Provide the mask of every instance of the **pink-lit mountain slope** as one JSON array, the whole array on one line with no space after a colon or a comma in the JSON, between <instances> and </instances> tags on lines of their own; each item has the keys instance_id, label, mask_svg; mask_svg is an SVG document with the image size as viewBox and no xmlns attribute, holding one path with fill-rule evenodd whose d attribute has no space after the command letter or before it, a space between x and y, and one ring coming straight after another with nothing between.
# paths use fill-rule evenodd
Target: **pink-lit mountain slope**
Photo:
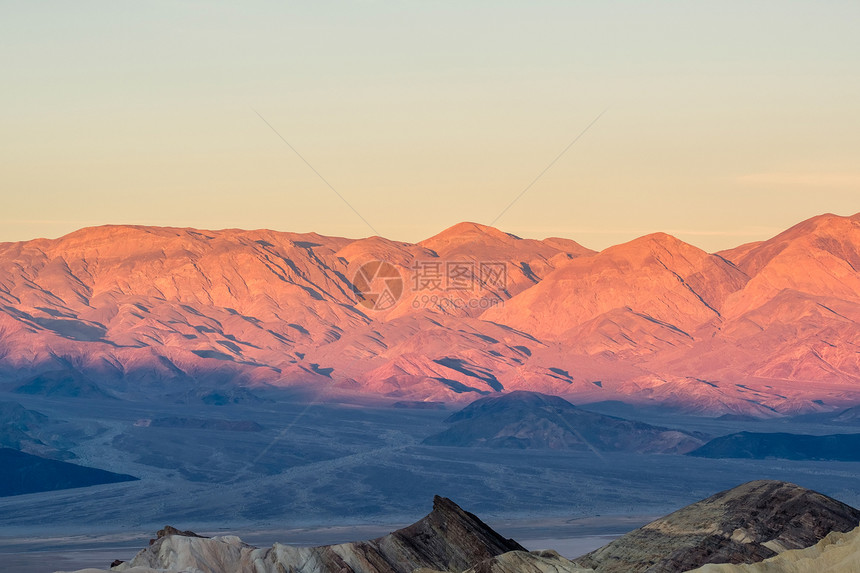
<instances>
[{"instance_id":1,"label":"pink-lit mountain slope","mask_svg":"<svg viewBox=\"0 0 860 573\"><path fill-rule=\"evenodd\" d=\"M355 392L419 399L455 399L520 389L568 395L577 401L609 399L656 401L693 410L769 415L860 403L860 216L823 215L804 222L771 239L711 255L666 234L653 234L595 253L568 239L529 240L473 223L461 223L415 245L377 237L355 240L310 234L234 230L204 231L188 229L116 226L83 229L59 239L0 244L0 376L10 388L45 372L72 370L111 393L149 386L173 387L203 383L309 385L335 392Z\"/></svg>"}]
</instances>

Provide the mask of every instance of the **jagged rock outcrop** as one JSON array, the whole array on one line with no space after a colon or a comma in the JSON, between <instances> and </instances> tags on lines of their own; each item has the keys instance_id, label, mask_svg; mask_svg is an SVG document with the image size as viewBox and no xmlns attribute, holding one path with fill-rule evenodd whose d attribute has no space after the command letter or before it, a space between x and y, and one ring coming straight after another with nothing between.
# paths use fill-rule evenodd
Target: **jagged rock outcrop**
<instances>
[{"instance_id":1,"label":"jagged rock outcrop","mask_svg":"<svg viewBox=\"0 0 860 573\"><path fill-rule=\"evenodd\" d=\"M474 515L463 510L449 499L436 496L433 511L415 524L374 540L317 547L301 547L279 544L265 550L245 544L236 536L205 538L171 528L160 531L157 539L128 562L119 565L111 570L132 573L159 571L175 572L198 571L222 573L410 573L419 568L460 572L475 564L510 551L525 551L517 542L502 537Z\"/></svg>"},{"instance_id":2,"label":"jagged rock outcrop","mask_svg":"<svg viewBox=\"0 0 860 573\"><path fill-rule=\"evenodd\" d=\"M826 496L790 483L763 480L750 482L695 503L629 533L603 547L576 560L577 565L593 568L597 573L682 572L710 563L752 563L772 557L783 551L811 546L833 531L845 532L854 529L860 522L860 511Z\"/></svg>"},{"instance_id":3,"label":"jagged rock outcrop","mask_svg":"<svg viewBox=\"0 0 860 573\"><path fill-rule=\"evenodd\" d=\"M222 536L210 538L201 537L186 531L159 536L148 548L141 551L130 561L112 568L111 571L122 571L134 573L142 572L194 572L199 571L217 573L254 573L255 553L260 550L244 543L237 536ZM276 569L265 569L264 571L279 571Z\"/></svg>"},{"instance_id":4,"label":"jagged rock outcrop","mask_svg":"<svg viewBox=\"0 0 860 573\"><path fill-rule=\"evenodd\" d=\"M156 532L156 538L150 540L150 547L160 540L170 536L179 536L199 538L206 538L189 530L180 530L167 524L164 528Z\"/></svg>"},{"instance_id":5,"label":"jagged rock outcrop","mask_svg":"<svg viewBox=\"0 0 860 573\"><path fill-rule=\"evenodd\" d=\"M423 519L410 526L375 540L316 548L301 548L277 544L268 556L268 561L273 564L302 564L302 568L296 568L296 573L323 573L339 571L361 573L409 573L420 567L451 571L461 571L478 562L509 551L524 550L517 542L502 537L474 515L463 510L449 499L435 496L433 511Z\"/></svg>"}]
</instances>

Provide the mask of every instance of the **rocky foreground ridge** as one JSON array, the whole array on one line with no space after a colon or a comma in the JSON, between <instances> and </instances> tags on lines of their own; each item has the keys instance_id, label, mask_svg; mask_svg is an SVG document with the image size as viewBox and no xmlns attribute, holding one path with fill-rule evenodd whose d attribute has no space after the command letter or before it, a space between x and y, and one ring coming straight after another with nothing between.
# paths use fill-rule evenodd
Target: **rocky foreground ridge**
<instances>
[{"instance_id":1,"label":"rocky foreground ridge","mask_svg":"<svg viewBox=\"0 0 860 573\"><path fill-rule=\"evenodd\" d=\"M693 571L696 573L857 573L860 569L860 527L847 533L833 532L813 546L803 549L787 551L761 562L750 564L709 564Z\"/></svg>"},{"instance_id":2,"label":"rocky foreground ridge","mask_svg":"<svg viewBox=\"0 0 860 573\"><path fill-rule=\"evenodd\" d=\"M783 571L768 563L792 563L786 571L847 573L860 562L860 511L820 494L795 485L776 481L756 481L722 492L651 523L579 559L569 560L552 551L527 551L516 542L502 536L448 499L435 497L433 511L415 524L375 540L318 547L297 547L277 543L266 550L250 546L233 536L206 538L167 527L129 562L116 564L109 570L131 573L453 573L524 573L647 572L678 573L702 567L704 572ZM78 573L104 573L108 570L87 569Z\"/></svg>"},{"instance_id":3,"label":"rocky foreground ridge","mask_svg":"<svg viewBox=\"0 0 860 573\"><path fill-rule=\"evenodd\" d=\"M115 571L193 571L267 573L317 573L340 572L369 573L409 573L420 568L433 568L448 571L463 571L473 564L510 551L525 551L516 541L503 538L474 515L463 510L450 500L437 496L434 500L433 511L415 524L374 540L319 547L299 547L277 544L268 549L259 549L243 543L234 535L203 539L189 532L180 533L173 529L160 531L160 536L130 562L118 565Z\"/></svg>"},{"instance_id":4,"label":"rocky foreground ridge","mask_svg":"<svg viewBox=\"0 0 860 573\"><path fill-rule=\"evenodd\" d=\"M599 400L655 401L696 411L766 415L836 409L860 403L860 216L821 215L803 222L770 239L711 254L661 232L595 252L567 239L528 240L479 224L461 223L415 245L374 237L355 240L309 233L116 226L82 229L59 239L0 244L0 385L22 392L102 398L202 385L308 385L329 390L424 400L452 400L520 389Z\"/></svg>"},{"instance_id":5,"label":"rocky foreground ridge","mask_svg":"<svg viewBox=\"0 0 860 573\"><path fill-rule=\"evenodd\" d=\"M646 525L577 560L581 564L601 573L626 573L668 571L686 571L707 563L753 563L776 555L787 550L804 548L814 544L832 531L848 532L860 525L860 511L819 493L785 482L763 480L749 482L686 507Z\"/></svg>"}]
</instances>

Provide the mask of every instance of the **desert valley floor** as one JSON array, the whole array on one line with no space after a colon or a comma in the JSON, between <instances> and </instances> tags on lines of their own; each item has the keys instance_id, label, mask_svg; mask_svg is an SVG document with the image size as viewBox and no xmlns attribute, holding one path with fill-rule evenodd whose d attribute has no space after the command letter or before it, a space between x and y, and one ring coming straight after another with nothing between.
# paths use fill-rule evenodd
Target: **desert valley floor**
<instances>
[{"instance_id":1,"label":"desert valley floor","mask_svg":"<svg viewBox=\"0 0 860 573\"><path fill-rule=\"evenodd\" d=\"M1 395L45 416L45 436L58 427L74 439L75 462L138 477L137 481L0 498L0 552L28 571L48 571L46 558L60 552L72 568L107 564L115 558L128 558L163 524L210 533L229 531L261 545L275 541L303 544L319 544L373 537L426 514L435 494L448 496L506 534L536 548L552 546L573 557L662 514L745 481L768 478L795 482L856 506L860 504L860 462L712 459L676 455L534 449L472 448L422 445L422 440L450 426L444 420L459 408L417 409L389 403L315 403L293 393L270 390L243 393L240 402L218 405L173 398L149 401L74 398L63 400L16 394ZM669 410L599 402L585 408L716 437L741 430L833 434L835 427L816 418L758 420L683 416Z\"/></svg>"}]
</instances>

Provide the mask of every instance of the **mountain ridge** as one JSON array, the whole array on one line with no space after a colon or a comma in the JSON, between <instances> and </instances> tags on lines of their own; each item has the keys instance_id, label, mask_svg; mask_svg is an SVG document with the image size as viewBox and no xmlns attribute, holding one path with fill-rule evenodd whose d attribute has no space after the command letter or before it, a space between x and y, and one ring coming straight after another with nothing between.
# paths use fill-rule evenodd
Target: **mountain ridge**
<instances>
[{"instance_id":1,"label":"mountain ridge","mask_svg":"<svg viewBox=\"0 0 860 573\"><path fill-rule=\"evenodd\" d=\"M123 393L150 387L204 384L314 386L328 393L369 393L394 399L457 400L486 393L529 390L576 397L578 402L612 399L665 404L709 414L739 413L765 416L839 409L860 403L860 213L849 217L826 214L804 221L769 239L711 255L666 233L654 233L596 252L567 239L527 239L474 223L461 223L414 245L376 237L352 239L308 233L231 229L214 231L185 228L112 225L83 229L59 238L0 244L0 381L11 388L49 371L75 371L107 391ZM387 263L399 289L389 306L373 309L356 285L357 272L373 260Z\"/></svg>"}]
</instances>

